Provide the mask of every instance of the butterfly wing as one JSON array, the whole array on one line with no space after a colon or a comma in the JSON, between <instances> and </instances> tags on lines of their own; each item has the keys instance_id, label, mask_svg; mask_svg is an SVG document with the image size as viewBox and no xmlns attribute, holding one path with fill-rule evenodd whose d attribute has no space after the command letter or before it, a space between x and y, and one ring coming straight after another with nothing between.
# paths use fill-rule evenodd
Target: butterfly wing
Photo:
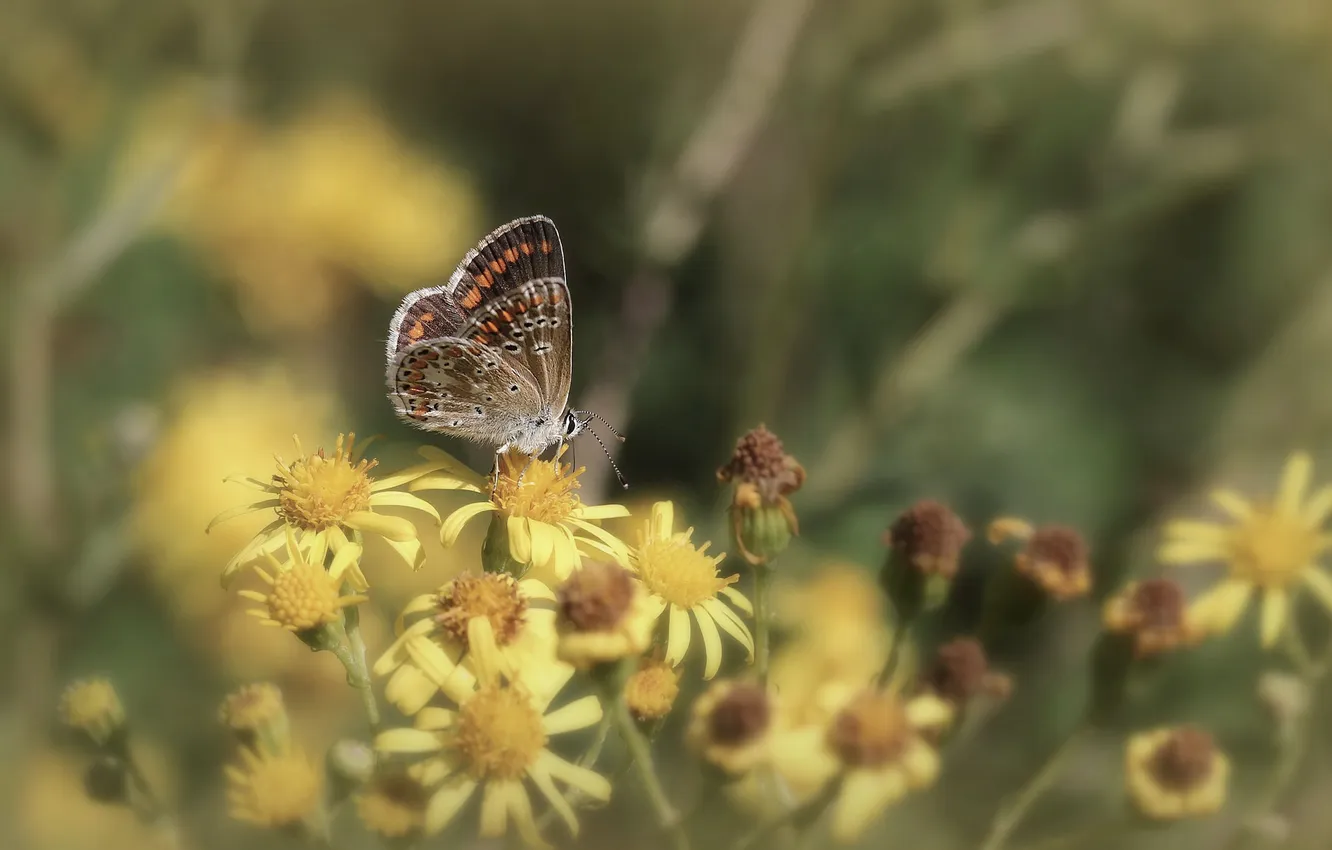
<instances>
[{"instance_id":1,"label":"butterfly wing","mask_svg":"<svg viewBox=\"0 0 1332 850\"><path fill-rule=\"evenodd\" d=\"M572 313L568 286L562 278L550 277L527 281L516 289L488 298L471 316L459 336L487 348L520 373L531 375L540 400L557 415L565 410L570 389L572 366Z\"/></svg>"},{"instance_id":2,"label":"butterfly wing","mask_svg":"<svg viewBox=\"0 0 1332 850\"><path fill-rule=\"evenodd\" d=\"M493 445L501 444L533 418L544 406L539 392L530 375L516 369L493 350L470 339L447 337L417 343L406 348L395 359L390 396L395 408L404 419L418 427Z\"/></svg>"}]
</instances>

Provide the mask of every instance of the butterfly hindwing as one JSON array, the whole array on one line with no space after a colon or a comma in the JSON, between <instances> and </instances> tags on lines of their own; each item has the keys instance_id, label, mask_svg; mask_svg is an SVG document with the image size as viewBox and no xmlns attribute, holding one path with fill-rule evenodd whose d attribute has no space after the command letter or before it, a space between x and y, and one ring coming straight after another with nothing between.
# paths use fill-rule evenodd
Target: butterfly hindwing
<instances>
[{"instance_id":1,"label":"butterfly hindwing","mask_svg":"<svg viewBox=\"0 0 1332 850\"><path fill-rule=\"evenodd\" d=\"M545 216L533 216L515 220L494 231L465 256L449 282L455 301L464 312L471 315L487 301L517 288L534 279L566 276L561 242L553 222Z\"/></svg>"},{"instance_id":2,"label":"butterfly hindwing","mask_svg":"<svg viewBox=\"0 0 1332 850\"><path fill-rule=\"evenodd\" d=\"M491 349L465 338L449 337L415 344L402 351L395 360L391 398L399 415L419 427L479 441L499 444L542 409L541 397L531 377L516 369Z\"/></svg>"},{"instance_id":3,"label":"butterfly hindwing","mask_svg":"<svg viewBox=\"0 0 1332 850\"><path fill-rule=\"evenodd\" d=\"M485 346L520 372L531 374L541 400L555 411L563 411L570 391L572 363L572 326L571 303L567 284L562 278L549 277L527 281L516 289L488 299L471 315L460 336L479 345Z\"/></svg>"}]
</instances>

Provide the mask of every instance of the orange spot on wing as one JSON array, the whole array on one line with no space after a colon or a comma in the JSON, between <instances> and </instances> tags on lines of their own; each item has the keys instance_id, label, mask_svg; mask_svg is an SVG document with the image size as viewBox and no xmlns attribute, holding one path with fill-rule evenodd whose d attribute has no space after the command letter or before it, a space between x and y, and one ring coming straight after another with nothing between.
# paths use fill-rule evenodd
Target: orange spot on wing
<instances>
[{"instance_id":1,"label":"orange spot on wing","mask_svg":"<svg viewBox=\"0 0 1332 850\"><path fill-rule=\"evenodd\" d=\"M482 345L486 345L489 341L489 337L485 334L478 333L471 337L471 340L476 343Z\"/></svg>"},{"instance_id":2,"label":"orange spot on wing","mask_svg":"<svg viewBox=\"0 0 1332 850\"><path fill-rule=\"evenodd\" d=\"M532 303L534 306L542 304L544 299L541 294L537 293L532 295Z\"/></svg>"},{"instance_id":3,"label":"orange spot on wing","mask_svg":"<svg viewBox=\"0 0 1332 850\"><path fill-rule=\"evenodd\" d=\"M464 307L468 309L472 309L479 305L482 299L481 292L478 287L474 286L465 294L461 302Z\"/></svg>"},{"instance_id":4,"label":"orange spot on wing","mask_svg":"<svg viewBox=\"0 0 1332 850\"><path fill-rule=\"evenodd\" d=\"M487 321L481 326L491 333L497 333L499 329L497 324L493 321Z\"/></svg>"},{"instance_id":5,"label":"orange spot on wing","mask_svg":"<svg viewBox=\"0 0 1332 850\"><path fill-rule=\"evenodd\" d=\"M548 254L552 252L552 246L550 242L543 239L540 244L540 249L543 254Z\"/></svg>"},{"instance_id":6,"label":"orange spot on wing","mask_svg":"<svg viewBox=\"0 0 1332 850\"><path fill-rule=\"evenodd\" d=\"M503 255L504 259L509 263L513 263L517 261L518 255L517 251L514 248L510 247L504 250Z\"/></svg>"},{"instance_id":7,"label":"orange spot on wing","mask_svg":"<svg viewBox=\"0 0 1332 850\"><path fill-rule=\"evenodd\" d=\"M519 250L522 254L527 255L531 255L533 252L533 246L528 242L525 241L519 244Z\"/></svg>"},{"instance_id":8,"label":"orange spot on wing","mask_svg":"<svg viewBox=\"0 0 1332 850\"><path fill-rule=\"evenodd\" d=\"M424 335L425 331L424 327L421 321L419 319L409 330L407 335L413 340L418 340Z\"/></svg>"},{"instance_id":9,"label":"orange spot on wing","mask_svg":"<svg viewBox=\"0 0 1332 850\"><path fill-rule=\"evenodd\" d=\"M514 309L519 313L525 313L528 309L527 303L523 301L519 301L514 304Z\"/></svg>"},{"instance_id":10,"label":"orange spot on wing","mask_svg":"<svg viewBox=\"0 0 1332 850\"><path fill-rule=\"evenodd\" d=\"M553 304L559 304L563 299L563 293L558 290L551 293L550 299Z\"/></svg>"},{"instance_id":11,"label":"orange spot on wing","mask_svg":"<svg viewBox=\"0 0 1332 850\"><path fill-rule=\"evenodd\" d=\"M422 322L428 323L434 321L435 317L434 312L427 312L422 314L420 318Z\"/></svg>"},{"instance_id":12,"label":"orange spot on wing","mask_svg":"<svg viewBox=\"0 0 1332 850\"><path fill-rule=\"evenodd\" d=\"M501 258L498 258L489 262L489 267L495 274L502 274L507 267L507 263Z\"/></svg>"},{"instance_id":13,"label":"orange spot on wing","mask_svg":"<svg viewBox=\"0 0 1332 850\"><path fill-rule=\"evenodd\" d=\"M510 323L514 321L514 318L513 314L506 310L501 310L501 315L505 321Z\"/></svg>"},{"instance_id":14,"label":"orange spot on wing","mask_svg":"<svg viewBox=\"0 0 1332 850\"><path fill-rule=\"evenodd\" d=\"M474 277L480 286L488 288L493 285L493 277L489 271L484 270L479 274Z\"/></svg>"}]
</instances>

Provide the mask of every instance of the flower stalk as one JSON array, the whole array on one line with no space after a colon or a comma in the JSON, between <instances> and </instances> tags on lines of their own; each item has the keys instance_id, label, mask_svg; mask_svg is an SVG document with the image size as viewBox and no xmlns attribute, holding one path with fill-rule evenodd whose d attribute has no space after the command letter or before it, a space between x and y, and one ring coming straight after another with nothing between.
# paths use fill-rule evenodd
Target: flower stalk
<instances>
[{"instance_id":1,"label":"flower stalk","mask_svg":"<svg viewBox=\"0 0 1332 850\"><path fill-rule=\"evenodd\" d=\"M1017 793L1011 801L1002 807L993 820L979 850L1002 850L1012 835L1021 825L1033 807L1042 797L1059 775L1069 757L1084 737L1087 727L1081 723L1058 746L1041 767Z\"/></svg>"}]
</instances>

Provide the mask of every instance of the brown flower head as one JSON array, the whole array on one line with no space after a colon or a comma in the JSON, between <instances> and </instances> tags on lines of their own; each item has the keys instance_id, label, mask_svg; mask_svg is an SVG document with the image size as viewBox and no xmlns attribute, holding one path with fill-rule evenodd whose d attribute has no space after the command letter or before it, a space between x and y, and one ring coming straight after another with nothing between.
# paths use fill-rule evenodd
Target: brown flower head
<instances>
[{"instance_id":1,"label":"brown flower head","mask_svg":"<svg viewBox=\"0 0 1332 850\"><path fill-rule=\"evenodd\" d=\"M1107 601L1103 613L1103 624L1108 631L1132 637L1135 657L1144 658L1199 642L1204 631L1189 621L1184 590L1176 581L1159 578L1133 583Z\"/></svg>"},{"instance_id":2,"label":"brown flower head","mask_svg":"<svg viewBox=\"0 0 1332 850\"><path fill-rule=\"evenodd\" d=\"M973 535L964 523L948 506L934 500L921 500L898 517L889 530L886 542L920 573L927 575L937 574L949 579L956 575L961 550Z\"/></svg>"},{"instance_id":3,"label":"brown flower head","mask_svg":"<svg viewBox=\"0 0 1332 850\"><path fill-rule=\"evenodd\" d=\"M1126 788L1133 803L1140 813L1154 820L1171 820L1212 814L1223 806L1226 798L1230 765L1226 756L1220 752L1211 736L1204 731L1190 726L1160 728L1134 735L1127 742L1125 769Z\"/></svg>"},{"instance_id":4,"label":"brown flower head","mask_svg":"<svg viewBox=\"0 0 1332 850\"><path fill-rule=\"evenodd\" d=\"M744 773L756 765L766 756L774 719L774 708L771 697L763 686L751 682L723 681L715 684L695 702L686 736L690 745L708 761L732 774Z\"/></svg>"},{"instance_id":5,"label":"brown flower head","mask_svg":"<svg viewBox=\"0 0 1332 850\"><path fill-rule=\"evenodd\" d=\"M390 772L377 777L356 797L356 808L359 818L368 830L386 838L405 838L419 834L424 830L426 809L430 795L420 782L404 773Z\"/></svg>"},{"instance_id":6,"label":"brown flower head","mask_svg":"<svg viewBox=\"0 0 1332 850\"><path fill-rule=\"evenodd\" d=\"M1041 588L1053 599L1061 601L1084 595L1091 589L1091 569L1089 561L1089 548L1081 533L1070 527L1049 525L1031 529L1026 537L1026 546L1015 558L1016 570Z\"/></svg>"},{"instance_id":7,"label":"brown flower head","mask_svg":"<svg viewBox=\"0 0 1332 850\"><path fill-rule=\"evenodd\" d=\"M805 469L791 456L786 454L781 440L762 424L741 437L729 462L717 470L718 481L752 485L763 505L775 505L802 487L805 477Z\"/></svg>"},{"instance_id":8,"label":"brown flower head","mask_svg":"<svg viewBox=\"0 0 1332 850\"><path fill-rule=\"evenodd\" d=\"M1012 689L1011 679L1007 676L991 671L983 645L973 638L957 638L939 647L932 662L924 674L923 683L926 689L956 706L963 706L974 697L983 694L998 698L1006 698Z\"/></svg>"},{"instance_id":9,"label":"brown flower head","mask_svg":"<svg viewBox=\"0 0 1332 850\"><path fill-rule=\"evenodd\" d=\"M509 575L500 573L487 573L480 575L462 575L440 589L433 617L438 629L464 647L468 646L468 622L476 617L486 617L490 622L498 646L506 646L522 627L527 609L527 599L519 592L517 579Z\"/></svg>"},{"instance_id":10,"label":"brown flower head","mask_svg":"<svg viewBox=\"0 0 1332 850\"><path fill-rule=\"evenodd\" d=\"M889 764L900 757L911 740L914 733L903 704L897 696L890 693L866 691L850 702L834 719L827 733L828 745L843 764L852 767L871 767Z\"/></svg>"},{"instance_id":11,"label":"brown flower head","mask_svg":"<svg viewBox=\"0 0 1332 850\"><path fill-rule=\"evenodd\" d=\"M1186 726L1178 729L1158 746L1149 764L1152 774L1164 787L1174 790L1187 790L1195 787L1205 780L1212 770L1215 747L1212 735L1200 729Z\"/></svg>"},{"instance_id":12,"label":"brown flower head","mask_svg":"<svg viewBox=\"0 0 1332 850\"><path fill-rule=\"evenodd\" d=\"M793 535L798 534L798 518L787 496L801 488L805 478L805 470L794 458L785 453L780 439L761 425L740 439L730 461L717 471L718 481L735 483L730 510L732 533L740 554L752 565L766 564L786 549Z\"/></svg>"},{"instance_id":13,"label":"brown flower head","mask_svg":"<svg viewBox=\"0 0 1332 850\"><path fill-rule=\"evenodd\" d=\"M582 632L613 630L628 614L636 592L635 580L628 571L614 564L603 562L593 562L574 572L558 590L559 613L572 630Z\"/></svg>"}]
</instances>

